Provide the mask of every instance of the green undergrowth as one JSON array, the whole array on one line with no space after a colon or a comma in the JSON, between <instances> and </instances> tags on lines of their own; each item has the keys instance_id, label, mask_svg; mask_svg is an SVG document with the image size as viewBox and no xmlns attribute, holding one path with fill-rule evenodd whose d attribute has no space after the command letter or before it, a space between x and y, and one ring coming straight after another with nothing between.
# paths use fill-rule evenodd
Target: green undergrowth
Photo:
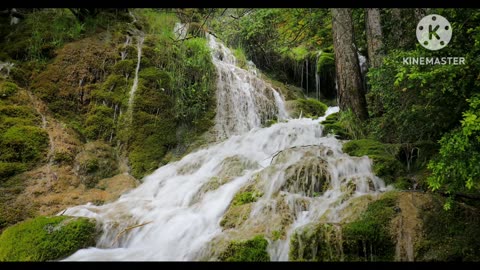
<instances>
[{"instance_id":1,"label":"green undergrowth","mask_svg":"<svg viewBox=\"0 0 480 270\"><path fill-rule=\"evenodd\" d=\"M95 223L86 218L82 218L62 216L57 216L49 217L42 216L16 224L6 229L0 237L0 261L49 261L62 259L72 254L77 250L95 245L96 232Z\"/></svg>"},{"instance_id":2,"label":"green undergrowth","mask_svg":"<svg viewBox=\"0 0 480 270\"><path fill-rule=\"evenodd\" d=\"M253 238L248 240L240 241L231 241L225 251L220 254L219 259L220 261L235 262L259 262L270 261L269 255L267 251L268 242L262 235L258 235Z\"/></svg>"}]
</instances>

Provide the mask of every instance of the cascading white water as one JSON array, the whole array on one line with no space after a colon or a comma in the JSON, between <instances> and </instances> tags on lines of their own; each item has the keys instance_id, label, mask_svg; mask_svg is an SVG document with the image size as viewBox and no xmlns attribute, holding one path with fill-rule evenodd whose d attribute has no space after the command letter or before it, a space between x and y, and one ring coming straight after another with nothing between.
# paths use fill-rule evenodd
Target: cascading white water
<instances>
[{"instance_id":1,"label":"cascading white water","mask_svg":"<svg viewBox=\"0 0 480 270\"><path fill-rule=\"evenodd\" d=\"M225 46L209 36L209 44L212 51L212 58L218 72L217 98L220 102L217 108L216 129L225 140L187 155L179 161L163 166L145 178L143 184L121 196L117 201L99 206L89 204L68 208L64 215L93 217L104 228L95 248L81 249L65 260L125 260L132 261L161 260L203 260L209 252L208 247L215 239L224 235L220 222L234 196L241 188L262 176L263 196L254 204L249 220L269 225L269 218L275 214L270 207L280 194L296 217L286 233L291 235L296 229L324 215L327 209L338 209L346 205L340 201L346 194L345 187L354 184L353 197L383 189L383 181L372 174L370 160L366 157L350 157L342 152L342 144L333 136L323 134L323 126L319 124L326 116L313 120L308 118L290 119L266 128L261 128L262 121L271 118L288 118L282 97L270 86L252 72L235 66L235 58ZM329 176L329 188L319 196L312 196L312 192L318 189L315 175L300 177L291 168L306 162L324 162ZM268 251L272 260L288 260L288 237L284 240L269 241ZM237 161L242 169L214 188L210 183L229 169L231 160ZM299 199L309 205L304 209L297 209ZM330 107L326 115L338 111L338 107ZM338 220L333 210L327 219Z\"/></svg>"},{"instance_id":2,"label":"cascading white water","mask_svg":"<svg viewBox=\"0 0 480 270\"><path fill-rule=\"evenodd\" d=\"M216 124L217 138L222 139L227 138L233 135L240 135L254 128L261 127L267 120L275 118L281 119L285 119L286 112L278 98L278 93L267 83L259 77L254 66L247 70L241 68L237 66L235 57L231 51L224 45L218 42L213 35L207 34L208 41L213 54L213 62L218 72L217 87L220 90L216 92L217 104Z\"/></svg>"}]
</instances>

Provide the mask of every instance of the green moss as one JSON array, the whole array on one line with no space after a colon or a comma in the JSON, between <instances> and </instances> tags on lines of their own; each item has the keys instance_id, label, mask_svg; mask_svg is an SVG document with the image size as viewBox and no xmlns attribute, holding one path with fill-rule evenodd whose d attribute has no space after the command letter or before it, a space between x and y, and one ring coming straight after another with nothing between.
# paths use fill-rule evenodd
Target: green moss
<instances>
[{"instance_id":1,"label":"green moss","mask_svg":"<svg viewBox=\"0 0 480 270\"><path fill-rule=\"evenodd\" d=\"M8 98L9 97L16 93L18 89L18 87L15 83L9 82L2 82L4 83L0 83L0 99Z\"/></svg>"},{"instance_id":2,"label":"green moss","mask_svg":"<svg viewBox=\"0 0 480 270\"><path fill-rule=\"evenodd\" d=\"M252 209L252 204L246 204L242 205L235 205L237 206L230 205L220 222L220 226L225 229L229 229L236 228L242 225L249 217L250 213Z\"/></svg>"},{"instance_id":3,"label":"green moss","mask_svg":"<svg viewBox=\"0 0 480 270\"><path fill-rule=\"evenodd\" d=\"M349 134L346 128L339 122L340 118L340 114L338 113L332 113L320 124L324 126L324 133L337 135L336 136L336 137L343 140L348 139L352 139L352 138L351 134Z\"/></svg>"},{"instance_id":4,"label":"green moss","mask_svg":"<svg viewBox=\"0 0 480 270\"><path fill-rule=\"evenodd\" d=\"M76 156L74 164L77 173L84 184L89 188L94 187L100 179L111 177L118 173L118 162L113 148L109 145L100 141L95 141L85 144L84 149Z\"/></svg>"},{"instance_id":5,"label":"green moss","mask_svg":"<svg viewBox=\"0 0 480 270\"><path fill-rule=\"evenodd\" d=\"M277 123L277 120L273 119L268 119L270 120L267 120L264 126L267 127L269 127Z\"/></svg>"},{"instance_id":6,"label":"green moss","mask_svg":"<svg viewBox=\"0 0 480 270\"><path fill-rule=\"evenodd\" d=\"M238 205L242 205L250 203L257 201L257 199L263 195L263 194L260 193L255 191L251 192L252 191L246 191L248 192L243 192L237 193L233 199L232 203L234 206Z\"/></svg>"},{"instance_id":7,"label":"green moss","mask_svg":"<svg viewBox=\"0 0 480 270\"><path fill-rule=\"evenodd\" d=\"M324 115L326 110L327 110L327 106L321 102L315 99L310 98L306 99L299 99L286 102L291 111L291 117L298 117L302 114L302 117L313 118L315 119Z\"/></svg>"},{"instance_id":8,"label":"green moss","mask_svg":"<svg viewBox=\"0 0 480 270\"><path fill-rule=\"evenodd\" d=\"M63 216L46 217L43 216L22 222L6 229L0 237L0 261L39 261L58 260L73 254L76 250L94 245L96 236L95 223L86 218L79 218Z\"/></svg>"},{"instance_id":9,"label":"green moss","mask_svg":"<svg viewBox=\"0 0 480 270\"><path fill-rule=\"evenodd\" d=\"M139 74L139 77L145 80L146 86L148 87L152 87L159 90L164 91L166 91L166 89L172 89L172 85L173 81L172 76L167 71L158 69L153 67L143 69Z\"/></svg>"},{"instance_id":10,"label":"green moss","mask_svg":"<svg viewBox=\"0 0 480 270\"><path fill-rule=\"evenodd\" d=\"M269 255L267 251L268 241L261 235L259 235L249 240L241 241L234 241L230 242L228 246L224 252L219 256L219 261L226 261L253 262L270 261Z\"/></svg>"},{"instance_id":11,"label":"green moss","mask_svg":"<svg viewBox=\"0 0 480 270\"><path fill-rule=\"evenodd\" d=\"M0 182L14 175L27 170L27 165L23 163L15 162L0 162Z\"/></svg>"},{"instance_id":12,"label":"green moss","mask_svg":"<svg viewBox=\"0 0 480 270\"><path fill-rule=\"evenodd\" d=\"M445 199L435 195L430 203L424 204L420 211L419 216L422 220L423 226L422 232L423 238L415 245L415 261L480 261L480 242L477 240L480 239L480 213L477 209L458 202L452 203L450 210L446 211L442 208L445 203Z\"/></svg>"},{"instance_id":13,"label":"green moss","mask_svg":"<svg viewBox=\"0 0 480 270\"><path fill-rule=\"evenodd\" d=\"M310 224L296 230L290 239L289 260L294 261L340 261L342 258L342 251L341 228L337 225L325 223L321 223L316 225Z\"/></svg>"},{"instance_id":14,"label":"green moss","mask_svg":"<svg viewBox=\"0 0 480 270\"><path fill-rule=\"evenodd\" d=\"M391 221L395 215L396 199L394 196L387 196L379 200L373 202L369 204L365 212L361 214L360 219L347 224L343 228L343 234L344 244L343 251L345 255L345 260L358 261L368 260L369 261L389 261L393 260L395 252L395 244L389 228Z\"/></svg>"},{"instance_id":15,"label":"green moss","mask_svg":"<svg viewBox=\"0 0 480 270\"><path fill-rule=\"evenodd\" d=\"M315 156L305 156L297 162L289 166L285 171L285 182L281 189L289 192L303 194L301 195L312 197L318 196L324 193L330 186L330 181L331 177L328 169L328 165L326 161Z\"/></svg>"},{"instance_id":16,"label":"green moss","mask_svg":"<svg viewBox=\"0 0 480 270\"><path fill-rule=\"evenodd\" d=\"M93 108L87 115L85 123L86 127L85 130L85 134L87 138L92 140L101 139L108 141L114 130L114 124L113 119L114 111L112 108L102 105L98 105Z\"/></svg>"},{"instance_id":17,"label":"green moss","mask_svg":"<svg viewBox=\"0 0 480 270\"><path fill-rule=\"evenodd\" d=\"M75 158L73 154L71 152L67 151L55 151L53 158L53 161L58 164L67 164L71 163L74 159Z\"/></svg>"},{"instance_id":18,"label":"green moss","mask_svg":"<svg viewBox=\"0 0 480 270\"><path fill-rule=\"evenodd\" d=\"M397 158L400 149L399 145L393 144L386 144L370 139L362 139L360 140L353 140L348 142L343 145L343 151L352 156L367 156L373 160L373 169L375 174L385 180L387 184L392 182L404 171L403 166Z\"/></svg>"},{"instance_id":19,"label":"green moss","mask_svg":"<svg viewBox=\"0 0 480 270\"><path fill-rule=\"evenodd\" d=\"M0 146L2 150L0 156L0 160L11 162L29 162L37 160L41 158L48 145L48 135L46 131L40 128L31 126L13 126L6 131L0 138Z\"/></svg>"},{"instance_id":20,"label":"green moss","mask_svg":"<svg viewBox=\"0 0 480 270\"><path fill-rule=\"evenodd\" d=\"M118 74L122 74L124 76L132 77L134 72L135 72L136 66L137 65L136 61L129 59L125 59L127 60L122 60L116 63L113 67L114 72Z\"/></svg>"},{"instance_id":21,"label":"green moss","mask_svg":"<svg viewBox=\"0 0 480 270\"><path fill-rule=\"evenodd\" d=\"M248 185L240 190L234 197L223 217L220 222L220 226L224 228L234 228L238 227L244 223L248 218L250 214L252 207L253 203L257 201L264 194L259 191L255 189L254 185Z\"/></svg>"}]
</instances>

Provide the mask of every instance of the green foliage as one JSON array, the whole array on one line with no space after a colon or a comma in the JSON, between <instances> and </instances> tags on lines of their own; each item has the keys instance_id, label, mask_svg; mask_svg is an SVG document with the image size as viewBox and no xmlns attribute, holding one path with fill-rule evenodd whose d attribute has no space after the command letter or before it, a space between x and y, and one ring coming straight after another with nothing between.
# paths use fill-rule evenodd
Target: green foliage
<instances>
[{"instance_id":1,"label":"green foliage","mask_svg":"<svg viewBox=\"0 0 480 270\"><path fill-rule=\"evenodd\" d=\"M7 98L14 94L18 90L18 86L14 83L10 82L2 82L4 83L0 83L0 99Z\"/></svg>"},{"instance_id":2,"label":"green foliage","mask_svg":"<svg viewBox=\"0 0 480 270\"><path fill-rule=\"evenodd\" d=\"M300 8L288 9L278 9L231 9L212 21L211 26L216 34L230 46L235 48L242 47L247 58L252 60L259 68L281 81L304 87L306 80L310 82L309 90L314 88L315 82L315 62L319 49L327 49L332 45L331 26L331 17L328 9L304 9ZM306 61L310 62L308 74L308 78L304 78L306 71Z\"/></svg>"},{"instance_id":3,"label":"green foliage","mask_svg":"<svg viewBox=\"0 0 480 270\"><path fill-rule=\"evenodd\" d=\"M439 142L441 146L438 157L430 162L427 167L432 170L432 174L428 179L429 187L433 190L443 189L450 194L461 191L480 191L480 183L478 180L480 176L480 95L477 94L468 100L470 106L468 110L463 113L463 119L461 122L461 127L453 130L445 134Z\"/></svg>"},{"instance_id":4,"label":"green foliage","mask_svg":"<svg viewBox=\"0 0 480 270\"><path fill-rule=\"evenodd\" d=\"M391 219L395 216L395 212L394 208L397 200L393 197L386 197L370 203L365 211L358 220L347 224L343 227L343 235L345 242L344 248L345 258L348 261L361 261L365 260L378 261L392 261L395 253L395 245L389 227Z\"/></svg>"},{"instance_id":5,"label":"green foliage","mask_svg":"<svg viewBox=\"0 0 480 270\"><path fill-rule=\"evenodd\" d=\"M62 216L47 217L42 216L22 222L6 229L0 237L0 261L43 261L58 260L73 254L76 250L94 245L96 236L95 223L86 218L81 218Z\"/></svg>"},{"instance_id":6,"label":"green foliage","mask_svg":"<svg viewBox=\"0 0 480 270\"><path fill-rule=\"evenodd\" d=\"M41 158L43 153L48 145L48 136L47 132L40 128L32 126L13 126L6 131L1 137L0 145L2 152L0 155L0 160L10 162L28 162L35 161Z\"/></svg>"},{"instance_id":7,"label":"green foliage","mask_svg":"<svg viewBox=\"0 0 480 270\"><path fill-rule=\"evenodd\" d=\"M267 241L262 235L258 235L253 238L249 240L241 241L232 241L228 246L224 252L219 256L219 261L224 261L235 262L233 261L242 262L255 262L270 261L270 257L266 250L268 245Z\"/></svg>"},{"instance_id":8,"label":"green foliage","mask_svg":"<svg viewBox=\"0 0 480 270\"><path fill-rule=\"evenodd\" d=\"M386 183L390 183L396 179L403 171L403 166L397 158L400 149L399 145L391 144L386 144L370 139L362 139L360 140L353 140L348 142L343 145L343 151L352 156L367 156L373 160L373 169L376 175L380 177L386 181Z\"/></svg>"},{"instance_id":9,"label":"green foliage","mask_svg":"<svg viewBox=\"0 0 480 270\"><path fill-rule=\"evenodd\" d=\"M247 66L247 59L244 50L241 48L235 48L237 49L233 49L232 52L234 55L237 61L237 65L241 68L246 68Z\"/></svg>"}]
</instances>

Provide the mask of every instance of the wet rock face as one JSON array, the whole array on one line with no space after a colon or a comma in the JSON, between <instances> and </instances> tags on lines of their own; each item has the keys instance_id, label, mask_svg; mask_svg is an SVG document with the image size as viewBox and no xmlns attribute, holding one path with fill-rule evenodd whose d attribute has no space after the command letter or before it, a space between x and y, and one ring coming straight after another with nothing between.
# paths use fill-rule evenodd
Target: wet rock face
<instances>
[{"instance_id":1,"label":"wet rock face","mask_svg":"<svg viewBox=\"0 0 480 270\"><path fill-rule=\"evenodd\" d=\"M317 157L307 157L290 166L286 170L285 175L286 181L282 188L282 190L294 193L298 193L304 196L312 197L319 196L325 192L329 188L331 176L328 170L328 164L324 159Z\"/></svg>"}]
</instances>

